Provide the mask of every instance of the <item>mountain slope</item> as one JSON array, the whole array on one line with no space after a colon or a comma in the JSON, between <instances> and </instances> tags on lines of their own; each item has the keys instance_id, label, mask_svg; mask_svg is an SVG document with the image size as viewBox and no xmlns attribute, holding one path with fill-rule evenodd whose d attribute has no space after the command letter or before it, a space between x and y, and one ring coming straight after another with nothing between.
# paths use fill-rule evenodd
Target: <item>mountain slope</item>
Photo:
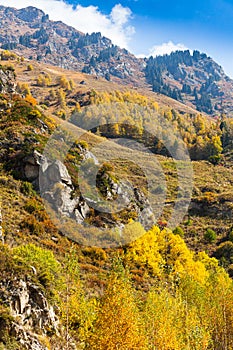
<instances>
[{"instance_id":1,"label":"mountain slope","mask_svg":"<svg viewBox=\"0 0 233 350\"><path fill-rule=\"evenodd\" d=\"M153 91L163 93L189 105L196 106L197 110L211 114L222 112L223 106L227 112L232 113L233 82L224 72L221 66L205 54L195 51L191 55L189 50L173 52L169 55L159 56L155 58L151 58L147 61L146 74L147 81L152 85Z\"/></svg>"},{"instance_id":2,"label":"mountain slope","mask_svg":"<svg viewBox=\"0 0 233 350\"><path fill-rule=\"evenodd\" d=\"M217 244L226 238L230 229L229 216L231 212L229 199L232 193L231 170L231 161L227 159L225 164L224 155L221 155L221 139L223 142L224 153L232 144L233 136L233 126L230 118L224 127L220 128L220 123L216 122L209 117L201 116L193 111L180 113L174 109L174 104L170 108L164 104L168 97L161 105L153 93L150 97L141 95L136 91L120 90L122 86L105 80L96 80L89 76L36 62L32 64L32 70L27 70L28 60L21 61L17 58L10 61L14 64L17 77L17 91L23 91L25 103L36 105L35 96L39 103L40 114L44 114L55 119L56 123L60 123L63 118L68 118L73 112L77 113L76 102L81 106L81 115L78 114L79 126L88 128L82 115L82 110L85 117L85 106L90 106L90 110L95 110L99 104L103 105L102 116L107 118L108 112L106 105L117 103L121 109L119 111L124 117L131 118L131 122L137 127L144 127L144 121L147 128L151 124L155 124L156 113L148 116L141 120L134 114L136 105L147 106L154 106L161 117L170 121L174 127L174 132L178 129L186 143L192 159L220 161L219 166L204 162L194 162L194 166L197 172L197 181L192 204L190 210L190 215L194 223L193 227L184 225L183 229L187 232L187 240L191 247L206 247L202 237L209 224L219 235ZM41 152L46 141L43 134L41 139L35 126L30 129L21 130L17 125L18 109L11 109L13 113L17 113L16 120L16 126L8 126L7 122L2 124L2 149L1 154L5 157L4 162L8 159L8 167L15 173L22 173L21 165L25 164L20 160L28 154L21 157L20 149L24 150L34 157L34 150ZM147 146L154 152L161 155L161 161L164 165L169 186L168 191L165 216L161 218L162 221L167 220L167 215L174 204L174 199L177 194L177 188L176 173L167 158L162 157L167 154L163 147L159 146L155 140L147 141ZM134 186L142 189L145 185L144 177L139 174L136 168L119 161L116 165L117 173L124 178L129 177L128 165L131 169ZM61 73L68 80L75 77L75 85L72 91L64 91L64 99L62 108L58 93L62 89L60 84L55 84ZM42 72L51 74L51 86L39 86L35 84L36 76ZM99 130L99 134L112 138L124 137L119 126L118 133L113 133L114 130ZM124 159L125 151L124 147L117 145L110 150L117 160L120 153ZM7 98L3 94L1 103L3 115L12 102L7 103ZM71 164L68 168L73 180L77 179L75 167ZM40 116L37 127L43 131L47 130ZM197 226L199 238L197 246L196 241L193 237L193 231ZM28 95L28 88L22 85L31 80L30 90L32 95ZM82 85L78 82L84 78L87 85ZM146 141L138 135L137 142ZM212 245L208 249L213 252L216 246ZM142 157L143 161L147 167L147 160ZM55 96L50 97L52 88ZM93 145L93 141L88 140L89 145ZM215 174L219 174L217 179L215 179ZM6 68L10 62L6 61ZM112 115L112 122L116 121ZM209 186L205 184L207 178ZM36 138L33 134L36 129ZM183 106L177 102L178 107ZM13 153L9 154L9 148ZM205 211L201 208L206 206ZM18 132L14 130L17 126ZM209 174L208 169L213 175Z\"/></svg>"},{"instance_id":3,"label":"mountain slope","mask_svg":"<svg viewBox=\"0 0 233 350\"><path fill-rule=\"evenodd\" d=\"M232 166L215 166L206 162L195 162L195 193L187 221L174 232L156 227L146 232L140 224L126 218L128 222L126 234L135 237L135 233L141 236L138 240L114 249L105 249L78 244L75 239L83 231L73 230L73 237L62 234L51 217L39 195L35 190L43 148L54 131L55 124L52 118L46 117L34 104L34 100L15 93L12 89L12 66L9 72L7 68L0 68L0 74L5 77L4 92L0 97L0 139L1 143L0 162L1 215L0 258L0 348L24 350L105 349L111 343L111 348L138 349L148 350L154 347L167 350L186 348L188 338L190 349L202 350L224 348L230 349L233 345L232 297L233 293L232 281L215 259L211 259L203 252L195 253L188 249L180 235L185 234L185 238L194 249L212 252L216 248L215 254L232 275L231 254L233 245L232 240ZM168 157L156 156L163 167L167 181L169 201L173 202L178 184L174 163ZM57 198L72 202L75 195L70 178L65 171L66 166L55 162L58 166L51 174L58 182L54 188L58 194L64 187L69 187L70 198ZM128 175L131 169L132 178L142 182L142 173L131 165L122 161L122 177ZM77 142L69 155L67 167L81 159ZM114 147L113 141L109 147L113 157L123 156L123 146ZM137 101L144 103L147 98L128 91L128 103L135 96ZM89 237L98 238L100 233L87 226ZM100 137L89 134L89 144L100 141ZM127 106L118 92L119 101L128 113ZM112 237L110 229L106 229L103 238ZM102 93L108 100L113 94ZM60 134L57 141L62 142L64 136ZM96 224L100 225L100 218L96 217ZM57 118L57 122L66 123ZM106 147L101 151L106 153ZM159 222L163 228L164 222Z\"/></svg>"},{"instance_id":4,"label":"mountain slope","mask_svg":"<svg viewBox=\"0 0 233 350\"><path fill-rule=\"evenodd\" d=\"M67 97L70 102L66 103L74 106L78 99L75 95L78 91L82 94L88 93L93 89L101 92L109 92L118 90L121 91L126 91L129 89L151 98L155 98L161 106L172 108L183 114L186 113L195 114L198 112L193 108L169 97L162 94L152 92L148 87L134 88L130 85L122 84L122 80L118 79L118 81L109 81L104 78L100 77L97 79L92 75L68 69L60 68L60 67L33 60L25 59L20 59L20 57L6 57L3 59L3 51L0 50L0 55L2 55L2 65L5 66L13 65L17 76L17 81L19 85L27 84L32 94L37 100L39 104L44 104L48 99L49 94L52 89L56 92L59 90L60 85L57 83L61 77L65 77L68 81L73 80L75 87L75 93L67 91ZM47 86L37 86L37 80L40 75L50 76L52 83ZM28 70L28 65L31 65L32 70ZM53 113L57 106L53 106L56 107L50 112Z\"/></svg>"},{"instance_id":5,"label":"mountain slope","mask_svg":"<svg viewBox=\"0 0 233 350\"><path fill-rule=\"evenodd\" d=\"M0 43L2 49L12 50L25 57L60 67L90 74L96 79L103 78L125 85L163 94L177 100L190 107L211 115L220 115L223 109L229 115L233 115L233 82L224 72L221 66L205 54L195 51L191 55L189 51L173 53L162 57L139 59L126 50L113 45L111 41L100 33L84 34L60 21L56 22L49 20L49 16L42 11L33 7L29 7L19 10L12 8L0 6Z\"/></svg>"},{"instance_id":6,"label":"mountain slope","mask_svg":"<svg viewBox=\"0 0 233 350\"><path fill-rule=\"evenodd\" d=\"M139 79L143 77L143 61L138 59L127 51L118 47L113 45L110 39L102 37L100 33L84 34L71 27L61 22L56 22L50 21L48 16L44 12L33 7L27 7L26 9L18 10L11 8L6 8L0 5L0 17L1 21L0 32L0 40L3 49L12 49L28 58L34 59L62 67L68 69L83 71L110 79L110 75L123 79L128 79L129 84L131 80L136 84L135 73L136 71Z\"/></svg>"}]
</instances>

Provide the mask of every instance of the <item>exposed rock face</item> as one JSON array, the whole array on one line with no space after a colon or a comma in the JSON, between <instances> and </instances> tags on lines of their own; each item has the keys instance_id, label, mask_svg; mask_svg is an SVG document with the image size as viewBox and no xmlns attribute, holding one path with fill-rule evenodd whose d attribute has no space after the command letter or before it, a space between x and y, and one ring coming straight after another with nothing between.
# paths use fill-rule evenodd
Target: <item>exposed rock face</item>
<instances>
[{"instance_id":1,"label":"exposed rock face","mask_svg":"<svg viewBox=\"0 0 233 350\"><path fill-rule=\"evenodd\" d=\"M154 216L153 211L148 200L142 192L137 188L133 188L128 184L124 182L115 182L106 172L100 178L99 182L103 182L107 185L104 188L104 196L107 200L111 201L117 198L121 204L123 208L126 208L133 211L137 213L138 221L143 225L145 229L149 229L154 225L156 220Z\"/></svg>"},{"instance_id":2,"label":"exposed rock face","mask_svg":"<svg viewBox=\"0 0 233 350\"><path fill-rule=\"evenodd\" d=\"M18 343L26 350L32 350L30 349L37 350L48 350L48 348L39 342L39 341L31 332L27 332L24 328L19 326L17 323L13 323L10 335L16 339L17 339Z\"/></svg>"},{"instance_id":3,"label":"exposed rock face","mask_svg":"<svg viewBox=\"0 0 233 350\"><path fill-rule=\"evenodd\" d=\"M65 165L60 160L50 161L38 152L34 151L32 155L28 157L24 160L24 174L28 181L32 181L40 190L41 195L49 204L54 211L60 216L66 216L75 220L78 224L82 224L88 216L90 212L90 207L97 209L98 213L98 202L91 199L84 200L83 195L73 196L74 188L71 178ZM147 199L139 189L132 189L129 184L122 182L116 182L108 173L104 172L97 178L97 185L101 190L103 197L111 203L117 198L122 208L136 212L139 222L147 229L152 227L155 221L152 209ZM85 160L91 159L94 167L98 165L98 161L92 153L79 145L81 158ZM109 225L109 220L103 214L103 218ZM111 224L120 224L115 222ZM98 214L101 214L101 209Z\"/></svg>"},{"instance_id":4,"label":"exposed rock face","mask_svg":"<svg viewBox=\"0 0 233 350\"><path fill-rule=\"evenodd\" d=\"M63 163L58 160L48 165L44 170L41 170L40 177L40 189L42 197L49 202L55 211L61 215L65 215L69 217L74 217L75 211L79 206L80 198L76 198L72 199L72 195L73 187L71 179L66 167Z\"/></svg>"},{"instance_id":5,"label":"exposed rock face","mask_svg":"<svg viewBox=\"0 0 233 350\"><path fill-rule=\"evenodd\" d=\"M57 160L52 162L35 150L32 155L28 157L24 161L24 174L27 180L33 182L40 191L41 195L59 215L65 215L68 217L76 219L77 223L82 223L85 219L89 211L89 207L81 197L72 198L72 193L74 189L71 178L65 165L61 161ZM80 147L85 157L94 159L94 156L89 151L85 151Z\"/></svg>"},{"instance_id":6,"label":"exposed rock face","mask_svg":"<svg viewBox=\"0 0 233 350\"><path fill-rule=\"evenodd\" d=\"M20 9L18 12L17 10L17 17L23 21L31 23L38 19L42 19L44 15L44 12L34 7L30 6L24 9Z\"/></svg>"},{"instance_id":7,"label":"exposed rock face","mask_svg":"<svg viewBox=\"0 0 233 350\"><path fill-rule=\"evenodd\" d=\"M153 88L153 91L161 93L183 102L188 106L193 107L208 114L220 113L223 100L227 114L233 115L232 103L233 99L233 81L226 75L221 67L209 57L195 50L191 59L187 51L179 53L184 57L177 61L176 53L162 57L138 58L126 50L114 45L110 40L99 33L85 34L59 21L56 22L49 20L49 16L42 11L31 6L20 10L8 7L0 6L0 48L11 50L27 58L33 59L68 69L76 70L99 77L142 88Z\"/></svg>"},{"instance_id":8,"label":"exposed rock face","mask_svg":"<svg viewBox=\"0 0 233 350\"><path fill-rule=\"evenodd\" d=\"M10 309L13 319L15 319L8 328L10 336L14 337L24 349L47 350L47 347L41 344L36 335L37 334L42 334L46 335L48 331L53 333L59 335L59 322L52 306L50 306L42 290L37 286L23 280L9 282L4 280L0 282L0 297L4 304L8 306ZM0 327L0 341L4 331L4 323Z\"/></svg>"},{"instance_id":9,"label":"exposed rock face","mask_svg":"<svg viewBox=\"0 0 233 350\"><path fill-rule=\"evenodd\" d=\"M15 76L13 70L9 69L1 68L1 65L0 67L0 93L14 93L16 89L16 85Z\"/></svg>"},{"instance_id":10,"label":"exposed rock face","mask_svg":"<svg viewBox=\"0 0 233 350\"><path fill-rule=\"evenodd\" d=\"M211 115L220 114L222 109L222 103L224 103L224 108L226 113L232 116L233 112L232 106L233 92L233 80L228 77L224 72L221 66L205 54L194 49L193 54L188 51L177 51L170 54L171 55L158 56L154 58L151 57L146 60L147 66L145 70L147 80L152 86L154 92L161 92L175 99L183 102L188 105L193 105L197 110Z\"/></svg>"},{"instance_id":11,"label":"exposed rock face","mask_svg":"<svg viewBox=\"0 0 233 350\"><path fill-rule=\"evenodd\" d=\"M77 70L103 77L110 74L112 78L126 79L138 85L139 77L144 78L143 67L143 60L138 59L127 51L120 48L112 44L111 40L101 35L101 33L84 34L77 30L59 21L55 22L49 20L49 16L42 11L32 6L19 10L12 8L0 6L0 48L14 50L25 57L30 58L69 69Z\"/></svg>"},{"instance_id":12,"label":"exposed rock face","mask_svg":"<svg viewBox=\"0 0 233 350\"><path fill-rule=\"evenodd\" d=\"M227 114L233 115L232 103L233 99L233 80L226 76L221 66L205 54L194 50L192 58L188 57L190 51L180 51L180 55L185 56L177 60L176 53L162 57L138 58L126 50L114 45L110 40L99 33L85 34L59 21L54 22L42 11L31 6L20 10L8 7L0 6L0 48L14 51L27 58L40 61L68 69L81 71L85 73L111 80L136 87L145 88L164 94L208 114L220 114L223 101Z\"/></svg>"},{"instance_id":13,"label":"exposed rock face","mask_svg":"<svg viewBox=\"0 0 233 350\"><path fill-rule=\"evenodd\" d=\"M46 167L47 163L47 161L45 157L35 150L32 155L31 155L25 159L24 174L28 181L33 181L38 180L39 176L39 170L40 166L42 167Z\"/></svg>"},{"instance_id":14,"label":"exposed rock face","mask_svg":"<svg viewBox=\"0 0 233 350\"><path fill-rule=\"evenodd\" d=\"M146 229L150 229L155 223L155 218L153 212L153 211L148 200L145 196L139 189L135 188L134 191L136 202L138 209L138 213L139 221Z\"/></svg>"}]
</instances>

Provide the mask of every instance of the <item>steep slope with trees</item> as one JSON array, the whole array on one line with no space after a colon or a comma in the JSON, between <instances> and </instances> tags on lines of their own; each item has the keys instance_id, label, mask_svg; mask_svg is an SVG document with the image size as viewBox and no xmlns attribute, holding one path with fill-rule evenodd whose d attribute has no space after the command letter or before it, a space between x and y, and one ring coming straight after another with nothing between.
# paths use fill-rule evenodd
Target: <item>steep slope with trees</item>
<instances>
[{"instance_id":1,"label":"steep slope with trees","mask_svg":"<svg viewBox=\"0 0 233 350\"><path fill-rule=\"evenodd\" d=\"M208 114L219 114L224 107L228 112L231 111L229 104L229 98L232 93L232 82L225 74L221 66L220 66L205 54L195 50L192 55L189 50L186 51L178 51L169 55L159 56L155 58L148 58L146 70L146 76L149 83L152 84L153 91L162 93L185 103L194 105L198 111L204 112Z\"/></svg>"},{"instance_id":2,"label":"steep slope with trees","mask_svg":"<svg viewBox=\"0 0 233 350\"><path fill-rule=\"evenodd\" d=\"M233 138L233 121L225 116L216 121L198 113L180 113L172 108L161 106L155 98L142 95L135 91L122 90L105 81L98 92L98 84L90 87L87 76L87 87L72 80L72 73L56 71L56 67L30 62L7 51L0 67L0 145L0 242L0 349L32 350L99 349L108 350L123 349L206 350L233 349L233 287L232 278L233 233L232 226L233 170L231 153ZM127 206L126 210L107 216L92 210L86 215L84 202L80 211L86 224L78 226L72 223L81 216L69 216L69 206L64 205L64 189L66 194L65 199L77 209L76 197L80 194L77 179L79 163L87 154L90 158L91 148L107 138L111 139L110 150L112 157L118 161L103 166L97 175L97 183L100 193L111 202L115 195L114 190L121 179L129 181L146 196L146 177L137 165L121 159L131 140L143 143L154 154L161 165L167 185L167 191L161 184L154 183L154 193L159 200L161 193L166 192L164 211L154 225L145 230L137 218L136 206ZM174 135L179 131L193 158L194 178L194 188L190 208L184 220L173 232L165 227L179 190L176 166L163 144L145 132L147 126L156 122L155 115L172 124ZM54 188L58 204L63 211L62 218L67 229L62 231L38 192L38 176L41 163L45 171L51 170ZM102 127L92 129L92 133L87 133L81 128L84 138L72 143L63 162L56 159L67 133L61 131L64 123L73 126L69 121L89 129L99 107L105 122ZM54 163L43 163L43 151L59 123L60 128L54 143ZM100 233L99 227L105 227L101 244L112 242L118 234L123 243L114 248L103 248L88 244L90 237L94 243L98 241ZM22 75L31 79L32 74L36 74L31 85L16 77L14 64ZM92 157L85 171L93 170L96 165ZM129 143L123 146L119 143L119 138L126 138ZM143 197L136 191L140 208ZM120 222L121 232L112 230ZM114 112L114 105L118 106L118 120ZM123 239L126 235L129 239L126 244Z\"/></svg>"}]
</instances>

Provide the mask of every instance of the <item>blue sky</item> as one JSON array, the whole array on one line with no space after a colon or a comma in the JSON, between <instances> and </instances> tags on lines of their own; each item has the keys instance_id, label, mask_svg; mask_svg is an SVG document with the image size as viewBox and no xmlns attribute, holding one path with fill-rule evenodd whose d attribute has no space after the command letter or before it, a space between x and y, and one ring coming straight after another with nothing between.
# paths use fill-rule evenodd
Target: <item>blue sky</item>
<instances>
[{"instance_id":1,"label":"blue sky","mask_svg":"<svg viewBox=\"0 0 233 350\"><path fill-rule=\"evenodd\" d=\"M233 78L233 47L232 43L233 35L233 1L225 0L195 0L197 1L179 0L170 1L162 0L117 0L107 0L103 1L99 0L0 0L0 5L11 6L18 8L29 6L29 5L41 8L45 12L49 14L51 19L56 20L62 20L66 23L71 25L84 32L100 31L106 36L113 40L114 43L126 48L137 55L154 55L172 51L170 50L190 48L191 50L196 49L206 53L215 59L218 63L222 65L227 74Z\"/></svg>"},{"instance_id":2,"label":"blue sky","mask_svg":"<svg viewBox=\"0 0 233 350\"><path fill-rule=\"evenodd\" d=\"M135 33L129 43L129 47L135 54L148 54L150 49L154 46L159 46L163 43L167 43L171 41L175 44L181 43L186 47L206 52L220 63L224 67L225 71L233 77L233 1L211 0L195 0L197 1L179 0L172 1L164 0L156 0L152 1L144 0L126 0L119 3L130 8L132 12L131 24L135 27ZM113 6L120 2L112 0L103 1L99 0L81 0L79 1L73 0L68 1L73 4L80 4L84 6L93 5L98 6L100 10L106 13L110 12Z\"/></svg>"}]
</instances>

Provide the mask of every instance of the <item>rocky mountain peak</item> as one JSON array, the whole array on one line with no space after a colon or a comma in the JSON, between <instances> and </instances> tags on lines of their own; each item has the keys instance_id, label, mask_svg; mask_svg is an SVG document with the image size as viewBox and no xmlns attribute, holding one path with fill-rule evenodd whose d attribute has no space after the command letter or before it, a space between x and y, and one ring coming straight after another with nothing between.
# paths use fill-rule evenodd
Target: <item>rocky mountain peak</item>
<instances>
[{"instance_id":1,"label":"rocky mountain peak","mask_svg":"<svg viewBox=\"0 0 233 350\"><path fill-rule=\"evenodd\" d=\"M34 20L39 19L41 20L45 15L45 13L41 10L37 8L32 6L28 6L28 7L21 9L17 11L16 12L16 16L20 19L26 22L33 22Z\"/></svg>"},{"instance_id":2,"label":"rocky mountain peak","mask_svg":"<svg viewBox=\"0 0 233 350\"><path fill-rule=\"evenodd\" d=\"M147 89L170 97L181 102L190 107L211 115L220 114L223 104L226 113L233 115L232 103L233 99L233 82L224 72L221 66L205 54L195 50L191 54L189 50L173 52L169 55L139 59L129 52L113 44L110 40L99 33L85 34L59 21L51 21L44 12L32 6L19 10L11 8L0 6L0 48L7 50L14 50L18 55L64 68L93 75L98 79L99 77L136 88Z\"/></svg>"},{"instance_id":3,"label":"rocky mountain peak","mask_svg":"<svg viewBox=\"0 0 233 350\"><path fill-rule=\"evenodd\" d=\"M212 59L205 54L195 50L191 54L189 50L184 51L178 51L174 52L169 55L150 57L147 61L145 72L148 83L151 84L153 91L164 94L191 106L191 105L195 106L198 111L210 114L220 113L222 106L222 100L226 105L232 100L233 86L233 82L224 72L223 68ZM227 111L232 114L232 108Z\"/></svg>"},{"instance_id":4,"label":"rocky mountain peak","mask_svg":"<svg viewBox=\"0 0 233 350\"><path fill-rule=\"evenodd\" d=\"M0 9L0 46L2 49L13 50L18 54L22 55L27 58L33 59L62 67L68 69L77 70L96 75L98 77L104 77L115 80L122 79L127 83L132 83L137 86L144 77L142 62L126 50L113 45L110 39L103 36L99 32L90 34L85 34L59 21L56 22L49 20L49 16L42 11L31 6L20 10L1 6Z\"/></svg>"}]
</instances>

